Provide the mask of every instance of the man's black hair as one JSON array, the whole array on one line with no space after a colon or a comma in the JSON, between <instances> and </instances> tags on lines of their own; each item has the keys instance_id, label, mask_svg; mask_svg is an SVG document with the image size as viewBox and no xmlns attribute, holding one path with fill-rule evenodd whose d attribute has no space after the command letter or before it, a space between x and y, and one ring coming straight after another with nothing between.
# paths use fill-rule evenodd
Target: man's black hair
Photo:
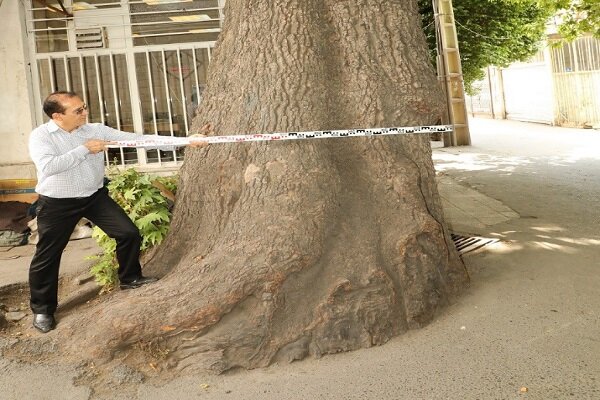
<instances>
[{"instance_id":1,"label":"man's black hair","mask_svg":"<svg viewBox=\"0 0 600 400\"><path fill-rule=\"evenodd\" d=\"M62 97L72 98L75 97L79 97L77 93L70 91L57 91L50 94L45 100L43 104L43 110L46 115L52 119L52 115L55 113L63 113L66 111L61 102Z\"/></svg>"}]
</instances>

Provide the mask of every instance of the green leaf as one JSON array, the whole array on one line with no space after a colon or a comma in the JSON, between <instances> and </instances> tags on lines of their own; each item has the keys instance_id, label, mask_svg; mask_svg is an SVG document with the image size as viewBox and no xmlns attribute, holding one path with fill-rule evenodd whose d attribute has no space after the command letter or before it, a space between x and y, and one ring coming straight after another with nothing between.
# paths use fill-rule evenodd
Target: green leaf
<instances>
[{"instance_id":1,"label":"green leaf","mask_svg":"<svg viewBox=\"0 0 600 400\"><path fill-rule=\"evenodd\" d=\"M124 171L109 168L109 173L111 180L108 186L110 195L125 211L138 228L142 237L142 252L161 243L168 231L171 217L166 201L158 189L151 184L155 179L163 183L172 191L176 192L177 177L164 177L156 178L146 174L142 174L131 168ZM103 290L108 290L116 285L118 281L118 264L116 258L116 241L107 236L100 228L94 227L92 235L102 249L103 254L89 258L96 261L90 271L99 285L103 286Z\"/></svg>"},{"instance_id":2,"label":"green leaf","mask_svg":"<svg viewBox=\"0 0 600 400\"><path fill-rule=\"evenodd\" d=\"M125 189L124 195L123 193L125 199L130 200L135 200L136 198L136 194L139 193L139 190L135 188L130 188L126 190Z\"/></svg>"}]
</instances>

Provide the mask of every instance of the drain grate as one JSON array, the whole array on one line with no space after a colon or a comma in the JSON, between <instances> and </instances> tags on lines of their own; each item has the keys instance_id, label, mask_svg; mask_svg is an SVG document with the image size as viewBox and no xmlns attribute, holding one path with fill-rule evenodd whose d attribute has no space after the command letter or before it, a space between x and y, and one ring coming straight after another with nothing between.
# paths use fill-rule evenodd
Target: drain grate
<instances>
[{"instance_id":1,"label":"drain grate","mask_svg":"<svg viewBox=\"0 0 600 400\"><path fill-rule=\"evenodd\" d=\"M464 236L452 233L451 237L455 244L455 246L460 255L476 250L488 245L495 243L499 241L499 239L488 238L472 236Z\"/></svg>"}]
</instances>

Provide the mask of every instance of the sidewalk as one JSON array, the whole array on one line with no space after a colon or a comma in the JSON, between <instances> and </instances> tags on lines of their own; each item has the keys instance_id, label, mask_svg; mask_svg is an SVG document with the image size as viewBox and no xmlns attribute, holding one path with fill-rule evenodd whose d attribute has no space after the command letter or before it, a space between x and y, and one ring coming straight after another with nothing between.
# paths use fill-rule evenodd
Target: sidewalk
<instances>
[{"instance_id":1,"label":"sidewalk","mask_svg":"<svg viewBox=\"0 0 600 400\"><path fill-rule=\"evenodd\" d=\"M16 247L0 247L0 288L11 284L27 282L29 265L32 257L35 251L35 245L25 245ZM63 254L61 264L61 274L73 274L82 273L89 269L93 262L84 258L98 253L102 250L96 243L95 239L89 238L85 239L73 240L69 242Z\"/></svg>"},{"instance_id":2,"label":"sidewalk","mask_svg":"<svg viewBox=\"0 0 600 400\"><path fill-rule=\"evenodd\" d=\"M559 128L518 122L475 119L470 121L473 146L434 149L433 153L445 215L451 228L458 233L501 239L498 243L465 255L464 259L471 276L471 286L458 301L427 326L393 339L383 346L261 369L214 376L183 377L160 388L148 383L118 389L110 399L261 399L378 399L457 399L600 399L600 210L600 131ZM21 399L40 398L32 395L44 381L51 379L43 369L25 365L0 362L0 369L11 372L0 376L0 394L7 388ZM0 286L6 285L6 278L22 280L28 264L32 247L0 252L0 275L5 268L14 271L0 276ZM47 399L105 399L71 383L77 371L61 370L56 397L49 393ZM73 263L91 249L82 241L66 251L63 266ZM14 380L27 374L34 383L21 389ZM23 256L7 264L5 257L22 251Z\"/></svg>"}]
</instances>

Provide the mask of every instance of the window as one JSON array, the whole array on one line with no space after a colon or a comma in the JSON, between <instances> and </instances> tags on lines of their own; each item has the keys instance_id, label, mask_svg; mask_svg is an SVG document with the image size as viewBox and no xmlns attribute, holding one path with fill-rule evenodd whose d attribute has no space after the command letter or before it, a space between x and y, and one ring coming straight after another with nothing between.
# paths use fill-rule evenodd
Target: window
<instances>
[{"instance_id":1,"label":"window","mask_svg":"<svg viewBox=\"0 0 600 400\"><path fill-rule=\"evenodd\" d=\"M130 2L130 8L132 31L135 46L142 46L174 43L215 41L220 31L221 23L221 11L218 0L143 0Z\"/></svg>"}]
</instances>

